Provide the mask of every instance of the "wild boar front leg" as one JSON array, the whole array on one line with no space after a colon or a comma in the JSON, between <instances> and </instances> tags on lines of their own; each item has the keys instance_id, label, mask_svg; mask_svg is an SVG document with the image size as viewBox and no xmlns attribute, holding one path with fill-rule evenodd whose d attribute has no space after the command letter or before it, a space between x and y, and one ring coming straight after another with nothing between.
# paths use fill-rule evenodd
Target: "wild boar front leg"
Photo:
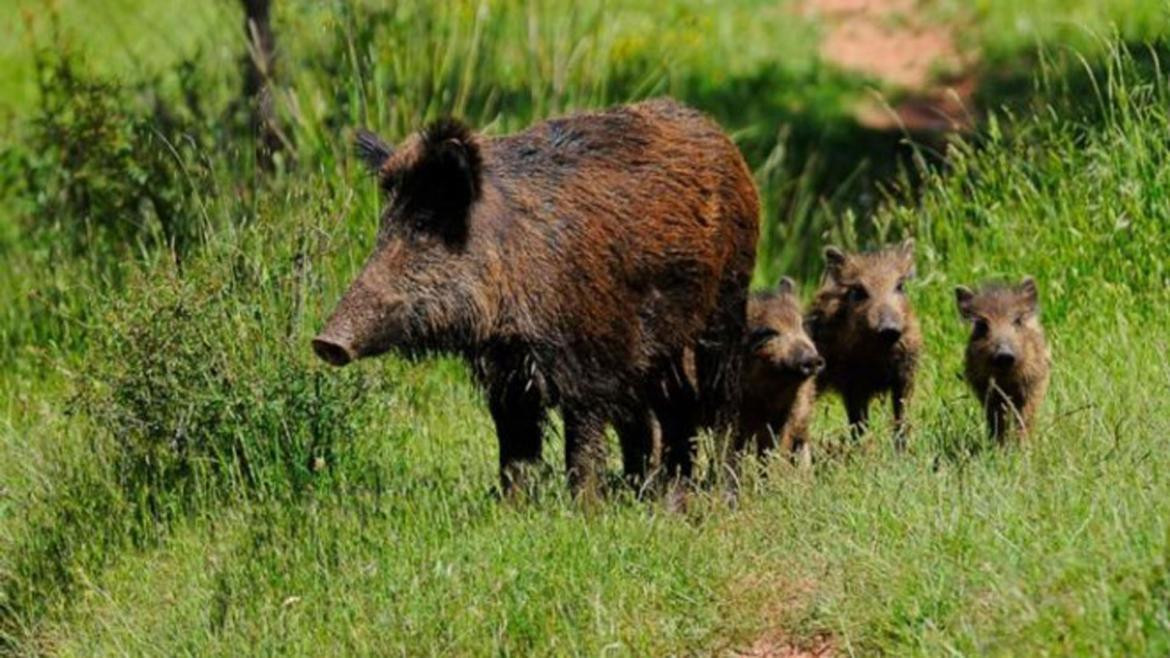
<instances>
[{"instance_id":1,"label":"wild boar front leg","mask_svg":"<svg viewBox=\"0 0 1170 658\"><path fill-rule=\"evenodd\" d=\"M758 430L755 434L756 454L759 459L763 459L778 448L784 449L783 423L778 423L773 420Z\"/></svg>"},{"instance_id":2,"label":"wild boar front leg","mask_svg":"<svg viewBox=\"0 0 1170 658\"><path fill-rule=\"evenodd\" d=\"M999 397L993 397L985 403L985 413L988 426L988 435L999 443L1003 442L1008 430L1008 424L1011 412L1008 405ZM999 395L994 392L989 395L995 396Z\"/></svg>"},{"instance_id":3,"label":"wild boar front leg","mask_svg":"<svg viewBox=\"0 0 1170 658\"><path fill-rule=\"evenodd\" d=\"M489 409L495 425L499 447L499 463L501 488L504 495L511 495L524 487L527 470L540 463L542 455L543 432L547 414L545 404L537 391L512 383L489 392Z\"/></svg>"},{"instance_id":4,"label":"wild boar front leg","mask_svg":"<svg viewBox=\"0 0 1170 658\"><path fill-rule=\"evenodd\" d=\"M992 389L987 407L987 417L989 428L989 434L1001 444L1011 438L1022 442L1026 440L1031 417L1034 412L1025 401L1019 400L997 389Z\"/></svg>"},{"instance_id":5,"label":"wild boar front leg","mask_svg":"<svg viewBox=\"0 0 1170 658\"><path fill-rule=\"evenodd\" d=\"M852 440L859 440L866 432L868 428L868 423L870 396L866 394L855 392L845 392L843 396Z\"/></svg>"},{"instance_id":6,"label":"wild boar front leg","mask_svg":"<svg viewBox=\"0 0 1170 658\"><path fill-rule=\"evenodd\" d=\"M1031 433L1036 414L1040 402L1033 397L1025 401L1020 404L1018 431L1019 433L1019 440L1023 443L1027 442Z\"/></svg>"},{"instance_id":7,"label":"wild boar front leg","mask_svg":"<svg viewBox=\"0 0 1170 658\"><path fill-rule=\"evenodd\" d=\"M804 464L809 455L809 448L807 438L807 424L791 418L784 425L781 432L780 447L781 453L794 464Z\"/></svg>"},{"instance_id":8,"label":"wild boar front leg","mask_svg":"<svg viewBox=\"0 0 1170 658\"><path fill-rule=\"evenodd\" d=\"M1002 445L1010 437L1018 434L1022 424L1022 417L1019 403L993 380L989 385L984 397L984 402L989 436Z\"/></svg>"},{"instance_id":9,"label":"wild boar front leg","mask_svg":"<svg viewBox=\"0 0 1170 658\"><path fill-rule=\"evenodd\" d=\"M899 379L894 384L891 395L894 424L894 440L895 448L899 451L905 451L909 430L905 415L912 393L912 382L905 379Z\"/></svg>"}]
</instances>

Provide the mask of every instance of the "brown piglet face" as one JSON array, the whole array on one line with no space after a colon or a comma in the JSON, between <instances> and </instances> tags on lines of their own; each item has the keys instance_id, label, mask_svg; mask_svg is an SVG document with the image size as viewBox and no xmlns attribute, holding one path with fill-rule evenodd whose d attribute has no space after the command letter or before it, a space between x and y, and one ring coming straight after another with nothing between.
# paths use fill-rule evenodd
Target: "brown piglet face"
<instances>
[{"instance_id":1,"label":"brown piglet face","mask_svg":"<svg viewBox=\"0 0 1170 658\"><path fill-rule=\"evenodd\" d=\"M832 284L846 312L851 331L859 337L866 336L886 345L892 345L900 340L909 322L910 308L905 285L915 275L914 242L910 239L898 245L874 252L848 254L835 247L827 247L825 251L827 277Z\"/></svg>"},{"instance_id":2,"label":"brown piglet face","mask_svg":"<svg viewBox=\"0 0 1170 658\"><path fill-rule=\"evenodd\" d=\"M477 325L490 321L489 286L483 273L490 270L490 255L477 248L471 234L471 217L480 193L480 157L474 137L462 125L440 122L396 149L369 134L358 135L358 152L377 175L386 200L375 247L312 345L318 356L336 367L395 348L411 354L474 340Z\"/></svg>"},{"instance_id":3,"label":"brown piglet face","mask_svg":"<svg viewBox=\"0 0 1170 658\"><path fill-rule=\"evenodd\" d=\"M963 286L958 286L955 291L957 306L962 317L971 324L972 330L969 340L969 354L994 371L1009 373L1030 357L1030 351L1041 331L1038 316L1038 294L1035 281L1030 276L1014 287L993 287L977 293Z\"/></svg>"},{"instance_id":4,"label":"brown piglet face","mask_svg":"<svg viewBox=\"0 0 1170 658\"><path fill-rule=\"evenodd\" d=\"M755 296L749 302L748 310L750 367L762 368L771 374L795 380L803 380L816 375L822 370L825 364L806 331L795 284L790 278L784 276L775 292Z\"/></svg>"}]
</instances>

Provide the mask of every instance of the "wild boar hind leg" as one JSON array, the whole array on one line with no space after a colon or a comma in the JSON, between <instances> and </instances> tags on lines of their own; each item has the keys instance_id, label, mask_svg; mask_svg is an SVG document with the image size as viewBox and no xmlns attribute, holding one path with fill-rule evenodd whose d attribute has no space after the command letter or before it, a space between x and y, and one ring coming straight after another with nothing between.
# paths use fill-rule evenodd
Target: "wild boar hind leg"
<instances>
[{"instance_id":1,"label":"wild boar hind leg","mask_svg":"<svg viewBox=\"0 0 1170 658\"><path fill-rule=\"evenodd\" d=\"M625 480L636 489L644 484L654 458L654 421L649 407L637 407L628 411L615 420L614 424L621 448Z\"/></svg>"},{"instance_id":2,"label":"wild boar hind leg","mask_svg":"<svg viewBox=\"0 0 1170 658\"><path fill-rule=\"evenodd\" d=\"M680 356L665 372L661 382L651 383L648 396L652 410L659 423L661 438L661 463L668 481L687 481L692 477L694 457L696 450L695 439L697 431L697 394L686 373L686 367Z\"/></svg>"},{"instance_id":3,"label":"wild boar hind leg","mask_svg":"<svg viewBox=\"0 0 1170 658\"><path fill-rule=\"evenodd\" d=\"M717 434L732 430L738 422L741 403L740 379L742 367L746 319L747 281L733 278L722 285L719 304L708 321L706 329L694 347L699 407L702 415L702 424L711 427Z\"/></svg>"},{"instance_id":4,"label":"wild boar hind leg","mask_svg":"<svg viewBox=\"0 0 1170 658\"><path fill-rule=\"evenodd\" d=\"M565 404L562 409L564 423L565 463L570 489L580 499L593 499L600 497L601 477L605 462L605 451L604 432L608 422L606 417L585 405L573 404Z\"/></svg>"}]
</instances>

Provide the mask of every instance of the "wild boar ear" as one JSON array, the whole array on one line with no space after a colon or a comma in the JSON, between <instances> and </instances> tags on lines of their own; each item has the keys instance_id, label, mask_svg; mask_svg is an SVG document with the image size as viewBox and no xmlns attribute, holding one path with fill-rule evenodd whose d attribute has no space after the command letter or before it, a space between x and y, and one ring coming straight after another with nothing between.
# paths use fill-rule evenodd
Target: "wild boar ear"
<instances>
[{"instance_id":1,"label":"wild boar ear","mask_svg":"<svg viewBox=\"0 0 1170 658\"><path fill-rule=\"evenodd\" d=\"M969 288L965 286L960 285L955 287L955 294L957 306L961 316L965 320L971 320L973 313L973 302L976 294Z\"/></svg>"},{"instance_id":2,"label":"wild boar ear","mask_svg":"<svg viewBox=\"0 0 1170 658\"><path fill-rule=\"evenodd\" d=\"M363 128L357 131L354 143L355 152L369 170L373 173L378 173L386 161L393 154L394 148L375 134Z\"/></svg>"},{"instance_id":3,"label":"wild boar ear","mask_svg":"<svg viewBox=\"0 0 1170 658\"><path fill-rule=\"evenodd\" d=\"M1034 313L1038 307L1038 289L1034 278L1030 276L1026 276L1020 283L1018 288L1026 304L1030 313Z\"/></svg>"},{"instance_id":4,"label":"wild boar ear","mask_svg":"<svg viewBox=\"0 0 1170 658\"><path fill-rule=\"evenodd\" d=\"M823 253L826 265L826 271L829 276L835 280L839 279L842 270L846 262L846 255L840 248L831 245L825 247Z\"/></svg>"},{"instance_id":5,"label":"wild boar ear","mask_svg":"<svg viewBox=\"0 0 1170 658\"><path fill-rule=\"evenodd\" d=\"M796 294L796 284L794 280L787 276L782 276L777 285L777 293L783 295Z\"/></svg>"},{"instance_id":6,"label":"wild boar ear","mask_svg":"<svg viewBox=\"0 0 1170 658\"><path fill-rule=\"evenodd\" d=\"M443 119L429 126L422 135L422 154L412 173L414 191L426 197L420 200L431 205L433 210L446 221L464 222L472 203L479 198L482 176L482 156L478 142L469 127L455 119Z\"/></svg>"}]
</instances>

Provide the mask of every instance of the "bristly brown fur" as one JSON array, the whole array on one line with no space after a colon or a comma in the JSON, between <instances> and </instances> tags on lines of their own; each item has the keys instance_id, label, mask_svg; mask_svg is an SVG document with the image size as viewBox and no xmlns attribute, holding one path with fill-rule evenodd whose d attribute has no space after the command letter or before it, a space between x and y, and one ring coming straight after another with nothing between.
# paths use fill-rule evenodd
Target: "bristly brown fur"
<instances>
[{"instance_id":1,"label":"bristly brown fur","mask_svg":"<svg viewBox=\"0 0 1170 658\"><path fill-rule=\"evenodd\" d=\"M1051 358L1039 316L1038 292L1034 280L1026 278L1015 287L998 283L986 284L976 293L962 286L956 287L956 302L961 315L972 327L965 358L965 373L967 381L984 408L989 434L1000 441L1012 434L1025 439L1032 427L1035 415L1046 394L1049 378Z\"/></svg>"},{"instance_id":2,"label":"bristly brown fur","mask_svg":"<svg viewBox=\"0 0 1170 658\"><path fill-rule=\"evenodd\" d=\"M505 489L514 489L521 467L541 459L543 430L549 409L558 405L564 417L567 471L574 490L592 488L604 463L604 427L615 423L634 479L643 475L651 440L642 421L652 409L662 426L665 470L684 479L690 472L696 424L703 422L731 429L737 416L748 283L754 266L759 202L751 174L736 147L716 125L699 113L668 99L545 121L515 135L484 139L457 122L441 122L406 140L380 165L380 177L388 195L377 246L314 344L321 357L338 364L392 349L409 353L439 351L466 356L486 392L500 447L500 475ZM682 376L685 351L695 351L698 391Z\"/></svg>"},{"instance_id":3,"label":"bristly brown fur","mask_svg":"<svg viewBox=\"0 0 1170 658\"><path fill-rule=\"evenodd\" d=\"M826 274L807 317L810 333L826 365L817 381L818 393L831 390L841 394L855 436L862 434L867 426L870 401L878 395L890 392L895 423L895 443L902 448L908 431L904 412L911 398L922 340L918 323L905 291L905 284L915 273L913 240L872 252L846 253L832 247L826 249Z\"/></svg>"}]
</instances>

